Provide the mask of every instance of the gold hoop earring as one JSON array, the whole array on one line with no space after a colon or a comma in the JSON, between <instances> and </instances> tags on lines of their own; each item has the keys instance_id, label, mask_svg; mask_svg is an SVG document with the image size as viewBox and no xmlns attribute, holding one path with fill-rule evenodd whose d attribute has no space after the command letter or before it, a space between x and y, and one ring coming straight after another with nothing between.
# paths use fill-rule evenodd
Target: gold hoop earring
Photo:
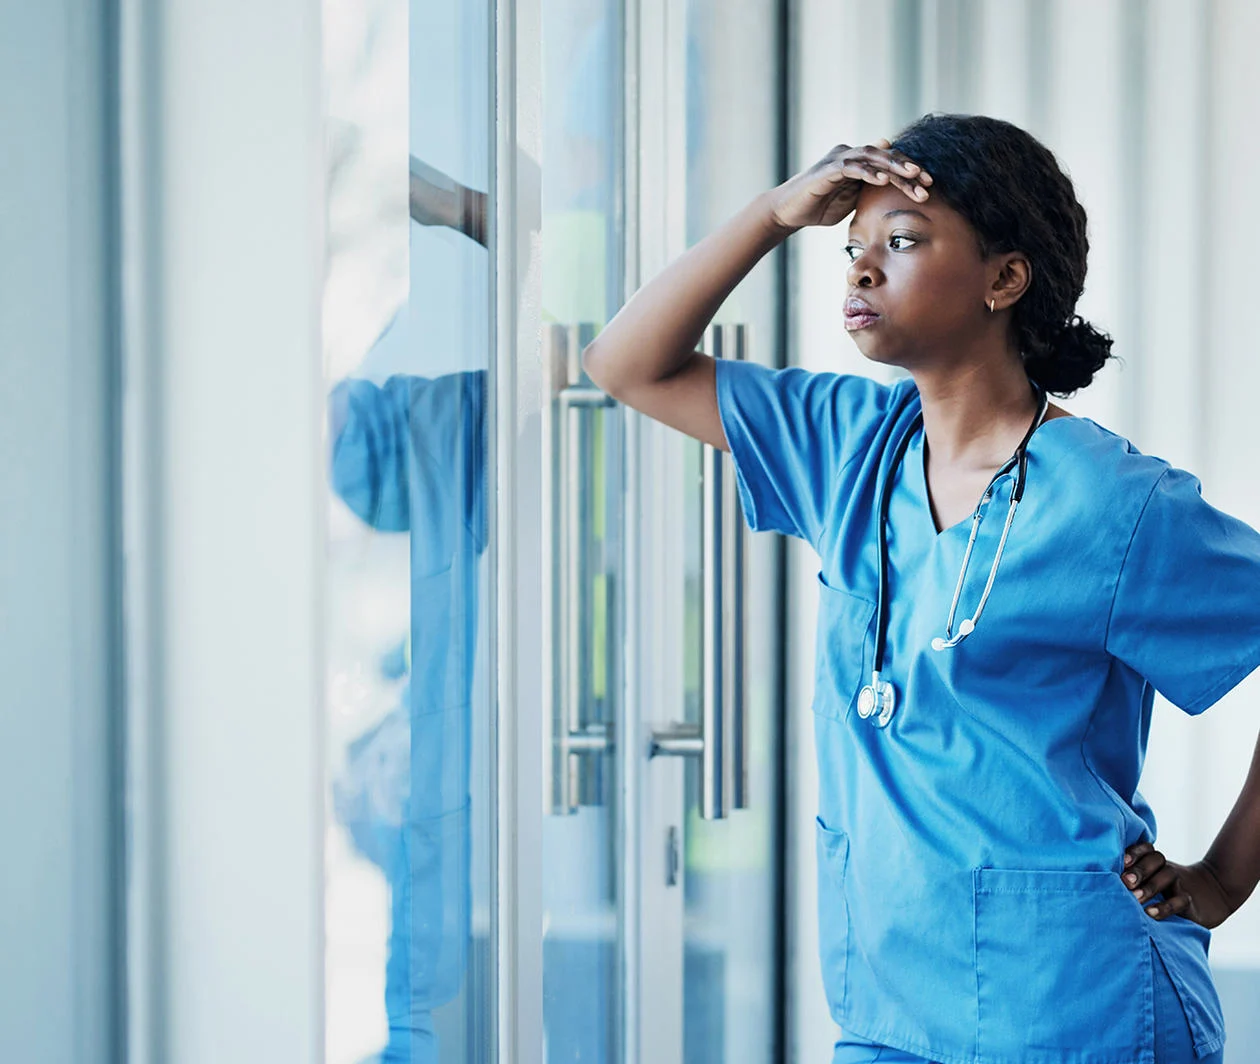
<instances>
[{"instance_id":1,"label":"gold hoop earring","mask_svg":"<svg viewBox=\"0 0 1260 1064\"><path fill-rule=\"evenodd\" d=\"M990 313L995 313L995 299L991 298L988 302Z\"/></svg>"}]
</instances>

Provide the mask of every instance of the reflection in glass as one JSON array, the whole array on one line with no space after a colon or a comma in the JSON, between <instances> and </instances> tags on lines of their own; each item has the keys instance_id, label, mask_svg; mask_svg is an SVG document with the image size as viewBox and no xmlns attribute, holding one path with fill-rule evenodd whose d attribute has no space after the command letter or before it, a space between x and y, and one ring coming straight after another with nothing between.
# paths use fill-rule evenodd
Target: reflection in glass
<instances>
[{"instance_id":1,"label":"reflection in glass","mask_svg":"<svg viewBox=\"0 0 1260 1064\"><path fill-rule=\"evenodd\" d=\"M328 1060L390 1064L488 1060L489 994L485 954L489 920L486 733L490 702L484 643L489 602L483 567L490 536L486 515L490 263L486 250L488 11L479 6L389 0L352 4L326 0L325 20L361 48L357 55L329 67L329 260L325 294L325 357L329 384L327 427L330 498L327 569L330 775L326 884Z\"/></svg>"}]
</instances>

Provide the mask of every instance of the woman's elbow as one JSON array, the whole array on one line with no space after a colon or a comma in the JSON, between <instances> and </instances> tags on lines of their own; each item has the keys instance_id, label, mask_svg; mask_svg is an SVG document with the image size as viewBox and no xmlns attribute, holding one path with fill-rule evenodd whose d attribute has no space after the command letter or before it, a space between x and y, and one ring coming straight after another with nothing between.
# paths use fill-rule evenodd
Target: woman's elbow
<instances>
[{"instance_id":1,"label":"woman's elbow","mask_svg":"<svg viewBox=\"0 0 1260 1064\"><path fill-rule=\"evenodd\" d=\"M619 384L611 372L608 364L609 360L602 355L598 349L598 341L593 341L583 349L581 356L581 366L593 384L611 397L616 398L619 390Z\"/></svg>"}]
</instances>

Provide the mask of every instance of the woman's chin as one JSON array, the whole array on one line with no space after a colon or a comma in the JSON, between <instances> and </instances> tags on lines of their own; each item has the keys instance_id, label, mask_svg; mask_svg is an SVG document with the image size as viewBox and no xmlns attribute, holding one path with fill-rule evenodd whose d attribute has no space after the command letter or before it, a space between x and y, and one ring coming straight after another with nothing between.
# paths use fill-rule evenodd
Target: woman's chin
<instances>
[{"instance_id":1,"label":"woman's chin","mask_svg":"<svg viewBox=\"0 0 1260 1064\"><path fill-rule=\"evenodd\" d=\"M862 330L848 333L854 344L867 361L873 362L884 365L898 365L897 361L885 347L877 342L873 342L867 330Z\"/></svg>"}]
</instances>

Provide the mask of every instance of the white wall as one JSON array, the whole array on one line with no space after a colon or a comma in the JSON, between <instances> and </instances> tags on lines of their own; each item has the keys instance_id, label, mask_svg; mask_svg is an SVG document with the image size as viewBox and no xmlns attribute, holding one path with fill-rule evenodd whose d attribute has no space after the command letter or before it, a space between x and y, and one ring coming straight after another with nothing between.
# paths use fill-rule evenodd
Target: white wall
<instances>
[{"instance_id":1,"label":"white wall","mask_svg":"<svg viewBox=\"0 0 1260 1064\"><path fill-rule=\"evenodd\" d=\"M324 400L319 341L324 215L320 7L317 0L278 0L272 3L123 0L123 66L126 510L129 747L130 1060L143 1064L265 1060L316 1062L322 1055L322 534L326 504L321 428Z\"/></svg>"},{"instance_id":2,"label":"white wall","mask_svg":"<svg viewBox=\"0 0 1260 1064\"><path fill-rule=\"evenodd\" d=\"M852 0L798 0L794 5L794 170L805 168L836 143L867 143L895 131L928 109L988 113L1022 124L1051 147L1070 171L1088 215L1091 246L1088 281L1078 312L1110 332L1126 365L1107 367L1090 388L1062 405L1129 437L1139 447L1200 475L1208 501L1260 527L1260 482L1255 478L1254 397L1260 387L1260 347L1254 327L1255 246L1260 245L1260 221L1248 183L1260 163L1260 126L1253 115L1260 74L1250 50L1260 38L1260 7L1245 0L1103 0L947 0L870 5ZM1260 677L1253 676L1207 713L1193 720L1162 701L1157 706L1141 788L1157 813L1160 845L1170 859L1188 862L1201 858L1238 794L1260 729ZM821 1059L831 1032L817 962L812 827L817 785L810 715L816 559L807 547L794 543L790 598L789 716L793 746L790 868L794 885L791 1040L795 1059ZM811 368L877 374L844 335L835 293L844 291L844 259L834 232L812 228L792 238L795 288L793 361ZM1213 934L1212 959L1220 967L1260 967L1260 903L1252 902Z\"/></svg>"},{"instance_id":3,"label":"white wall","mask_svg":"<svg viewBox=\"0 0 1260 1064\"><path fill-rule=\"evenodd\" d=\"M1206 161L1195 199L1169 189L1167 226L1172 240L1181 232L1198 244L1197 270L1181 270L1165 295L1184 294L1183 321L1188 322L1186 355L1202 365L1201 403L1187 414L1197 420L1202 444L1202 475L1205 495L1225 510L1260 528L1260 480L1254 472L1258 452L1254 396L1260 391L1260 342L1256 328L1256 247L1260 245L1260 213L1244 204L1251 194L1235 189L1227 173L1260 171L1260 128L1253 105L1260 94L1260 67L1255 63L1254 46L1260 38L1260 7L1246 0L1220 0L1208 6L1213 16L1207 28L1210 63L1206 63L1209 109L1189 144L1194 152L1202 144ZM1260 723L1260 675L1254 674L1202 718L1193 770L1194 785L1184 796L1193 803L1194 832L1184 840L1186 859L1197 859L1235 802L1253 752ZM1253 899L1214 934L1213 957L1218 966L1260 968L1260 901ZM1168 153L1158 150L1148 165L1164 165ZM1166 807L1180 795L1159 793Z\"/></svg>"}]
</instances>

